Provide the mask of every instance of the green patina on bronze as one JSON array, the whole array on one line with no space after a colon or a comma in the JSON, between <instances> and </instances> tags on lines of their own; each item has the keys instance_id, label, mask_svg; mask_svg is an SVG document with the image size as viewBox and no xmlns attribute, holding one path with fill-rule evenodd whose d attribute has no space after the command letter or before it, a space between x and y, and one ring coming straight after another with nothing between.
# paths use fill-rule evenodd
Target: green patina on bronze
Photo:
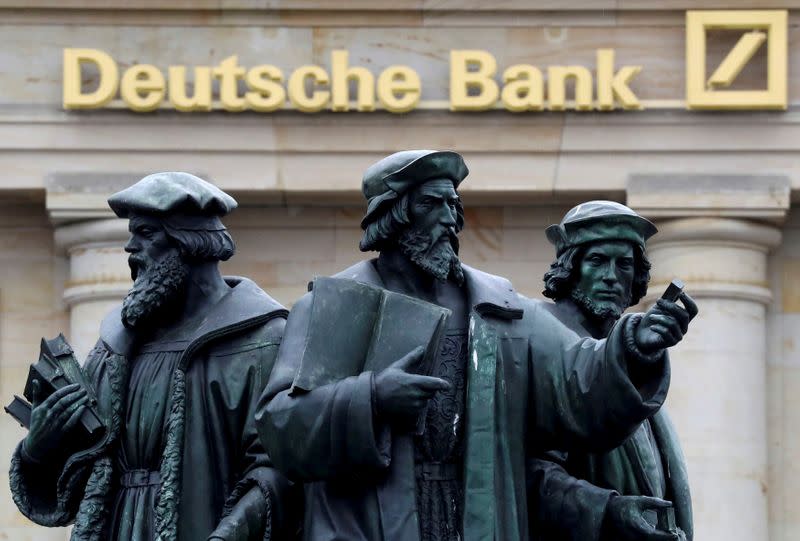
<instances>
[{"instance_id":1,"label":"green patina on bronze","mask_svg":"<svg viewBox=\"0 0 800 541\"><path fill-rule=\"evenodd\" d=\"M10 475L12 494L20 512L43 526L66 526L74 522L73 541L133 540L138 541L192 541L196 540L257 541L289 537L299 528L294 518L299 506L290 482L273 467L257 436L253 419L256 403L271 371L288 311L248 279L220 276L218 262L233 256L234 244L219 218L236 207L236 201L216 187L188 173L157 173L111 197L109 203L118 216L130 219L131 238L126 246L135 282L125 301L103 320L98 341L82 368L107 428L102 438L89 441L73 430L69 422L47 422L64 411L81 412L82 398L60 407L81 391L64 387L50 398L34 397L30 431L13 456Z\"/></svg>"},{"instance_id":2,"label":"green patina on bronze","mask_svg":"<svg viewBox=\"0 0 800 541\"><path fill-rule=\"evenodd\" d=\"M639 426L620 447L601 454L549 451L529 463L530 513L537 523L539 540L607 541L660 539L669 532L656 530L656 525L670 520L657 520L657 514L670 515L674 508L675 537L691 540L693 531L691 501L685 461L677 435L663 407ZM607 201L589 201L570 210L560 224L548 227L548 237L555 247L558 256L545 276L545 295L556 301L547 308L560 322L580 336L606 337L625 308L637 302L646 291L650 265L644 251L645 241L657 231L651 223L623 205ZM656 509L650 497L671 502L673 509Z\"/></svg>"},{"instance_id":3,"label":"green patina on bronze","mask_svg":"<svg viewBox=\"0 0 800 541\"><path fill-rule=\"evenodd\" d=\"M457 234L464 225L464 213L457 189L467 172L459 155L451 152L405 151L387 157L367 169L362 185L369 207L363 222L362 251L377 250L378 258L362 261L334 276L414 298L449 310L448 324L430 372L418 374L423 347L401 356L387 368L373 372L359 359L334 378L326 377L340 367L333 354L311 344L324 342L325 332L334 344L356 329L345 317L320 320L318 306L346 305L345 296L329 298L331 290L310 291L293 305L275 367L256 417L258 429L275 465L289 477L307 483L303 540L344 539L356 541L447 541L458 538L473 541L518 541L539 535L528 517L525 460L538 449L560 448L575 452L600 452L616 447L663 404L669 380L669 361L663 349L673 344L653 331L646 315L624 316L603 342L578 336L549 312L548 303L519 296L508 280L476 270L459 262ZM428 324L411 314L396 326L409 335L433 336L429 329L408 329ZM568 223L563 226L565 245L573 248L587 239L573 234ZM304 374L327 374L310 385ZM415 430L420 414L424 418L423 431ZM638 237L644 245L646 229ZM619 229L621 239L629 230Z\"/></svg>"}]
</instances>

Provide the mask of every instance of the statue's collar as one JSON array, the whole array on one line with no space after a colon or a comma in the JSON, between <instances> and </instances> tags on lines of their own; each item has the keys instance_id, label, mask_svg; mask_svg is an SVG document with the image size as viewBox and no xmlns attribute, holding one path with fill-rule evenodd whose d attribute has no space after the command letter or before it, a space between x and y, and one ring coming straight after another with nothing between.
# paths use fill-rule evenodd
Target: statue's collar
<instances>
[{"instance_id":1,"label":"statue's collar","mask_svg":"<svg viewBox=\"0 0 800 541\"><path fill-rule=\"evenodd\" d=\"M252 320L254 323L269 319L269 316L284 317L288 314L285 308L268 295L249 279L240 277L223 277L232 290L211 308L187 339L193 343L211 334L223 335L229 329L238 329ZM123 325L121 317L121 304L112 310L104 319L100 328L100 338L109 350L129 358L137 344L135 332Z\"/></svg>"},{"instance_id":2,"label":"statue's collar","mask_svg":"<svg viewBox=\"0 0 800 541\"><path fill-rule=\"evenodd\" d=\"M462 264L464 272L467 291L471 307L482 316L490 316L509 320L523 318L523 310L518 296L511 283L507 279L489 274ZM375 265L376 259L360 261L351 267L337 274L336 277L349 279L385 287Z\"/></svg>"},{"instance_id":3,"label":"statue's collar","mask_svg":"<svg viewBox=\"0 0 800 541\"><path fill-rule=\"evenodd\" d=\"M519 301L519 297L510 281L504 278L486 273L462 264L471 307L482 316L490 316L508 320L521 319L523 315L523 309Z\"/></svg>"}]
</instances>

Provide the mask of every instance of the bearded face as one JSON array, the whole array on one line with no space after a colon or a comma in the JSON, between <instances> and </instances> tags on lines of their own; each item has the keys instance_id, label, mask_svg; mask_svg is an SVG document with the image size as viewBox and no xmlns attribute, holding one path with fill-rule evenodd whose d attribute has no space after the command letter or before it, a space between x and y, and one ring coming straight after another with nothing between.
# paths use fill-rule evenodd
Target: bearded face
<instances>
[{"instance_id":1,"label":"bearded face","mask_svg":"<svg viewBox=\"0 0 800 541\"><path fill-rule=\"evenodd\" d=\"M140 329L146 326L146 322L170 320L179 312L179 308L183 305L188 268L177 251L166 256L160 261L153 263L143 271L137 271L134 284L123 301L122 312L122 321L125 326L132 329Z\"/></svg>"},{"instance_id":2,"label":"bearded face","mask_svg":"<svg viewBox=\"0 0 800 541\"><path fill-rule=\"evenodd\" d=\"M171 320L178 315L185 302L186 283L189 270L188 264L182 258L179 249L171 243L156 219L149 217L133 217L130 222L131 238L125 249L130 253L129 264L134 284L123 301L122 312L122 322L128 329L145 330L156 324Z\"/></svg>"},{"instance_id":3,"label":"bearded face","mask_svg":"<svg viewBox=\"0 0 800 541\"><path fill-rule=\"evenodd\" d=\"M571 292L571 297L589 318L602 321L612 319L616 321L631 304L633 279L635 274L635 260L633 247L630 243L622 241L606 241L596 243L589 246L581 259L578 278Z\"/></svg>"},{"instance_id":4,"label":"bearded face","mask_svg":"<svg viewBox=\"0 0 800 541\"><path fill-rule=\"evenodd\" d=\"M459 200L451 179L437 179L424 183L412 193L409 203L410 226L400 234L398 241L402 251L410 260L424 271L442 282L452 278L459 284L463 283L464 275L458 255L459 245L456 232L457 216L456 205Z\"/></svg>"},{"instance_id":5,"label":"bearded face","mask_svg":"<svg viewBox=\"0 0 800 541\"><path fill-rule=\"evenodd\" d=\"M460 261L457 254L458 250L458 240L454 230L446 230L436 237L427 232L411 229L407 229L400 235L399 242L402 251L409 259L423 270L441 281L445 281L451 277L460 285L464 278Z\"/></svg>"}]
</instances>

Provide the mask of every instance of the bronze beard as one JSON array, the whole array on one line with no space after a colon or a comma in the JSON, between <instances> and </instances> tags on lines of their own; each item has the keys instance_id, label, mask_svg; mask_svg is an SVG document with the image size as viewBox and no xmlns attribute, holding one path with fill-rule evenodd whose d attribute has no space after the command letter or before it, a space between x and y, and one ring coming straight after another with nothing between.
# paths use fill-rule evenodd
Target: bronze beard
<instances>
[{"instance_id":1,"label":"bronze beard","mask_svg":"<svg viewBox=\"0 0 800 541\"><path fill-rule=\"evenodd\" d=\"M123 301L121 316L123 324L128 328L136 330L146 329L154 322L163 322L168 321L175 317L183 303L186 287L186 281L188 274L188 268L177 250L160 261L142 270L140 266L134 269L135 282ZM137 265L135 256L131 256L131 266Z\"/></svg>"},{"instance_id":2,"label":"bronze beard","mask_svg":"<svg viewBox=\"0 0 800 541\"><path fill-rule=\"evenodd\" d=\"M603 322L609 319L618 320L626 309L630 305L632 298L629 291L621 302L598 302L592 299L577 287L573 287L570 293L571 298L589 318L599 322Z\"/></svg>"},{"instance_id":3,"label":"bronze beard","mask_svg":"<svg viewBox=\"0 0 800 541\"><path fill-rule=\"evenodd\" d=\"M454 231L448 230L435 238L429 233L408 228L401 233L398 240L401 250L410 260L423 270L443 282L451 276L458 285L462 285L464 281L464 276L460 261L457 254L458 248L458 240Z\"/></svg>"}]
</instances>

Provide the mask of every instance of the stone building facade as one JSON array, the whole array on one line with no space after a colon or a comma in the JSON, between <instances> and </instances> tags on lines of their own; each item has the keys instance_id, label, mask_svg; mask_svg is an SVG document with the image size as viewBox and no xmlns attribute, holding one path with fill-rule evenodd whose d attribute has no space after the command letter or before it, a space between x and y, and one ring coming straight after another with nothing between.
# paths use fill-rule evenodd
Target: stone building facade
<instances>
[{"instance_id":1,"label":"stone building facade","mask_svg":"<svg viewBox=\"0 0 800 541\"><path fill-rule=\"evenodd\" d=\"M455 149L463 154L472 172L463 185L467 226L462 235L462 258L469 264L510 278L524 295L538 296L553 252L542 231L578 201L598 197L625 202L653 219L661 230L648 249L654 266L650 303L673 277L682 277L703 311L684 342L675 349L669 408L683 442L693 487L697 539L705 541L736 539L787 541L800 538L800 275L800 214L794 204L800 193L800 54L791 54L800 39L800 1L688 0L586 0L481 2L474 0L165 0L7 1L0 3L0 396L6 401L21 390L41 337L64 332L79 351L86 352L96 338L99 320L131 285L123 249L128 225L113 218L104 201L109 194L156 170L187 170L210 180L235 196L242 206L227 221L239 250L224 272L250 276L280 301L291 305L314 275L332 274L359 259L360 177L366 166L393 151L410 148ZM101 49L117 62L120 73L134 65L149 63L167 75L170 65L215 66L233 54L241 66L275 65L288 75L302 65L330 67L332 50L348 50L350 66L364 66L376 76L392 64L412 67L421 80L420 102L411 112L300 112L290 105L276 112L178 112L166 101L153 112L133 112L119 96L97 110L64 110L63 50L71 48ZM696 111L686 109L686 10L745 10L788 10L788 96L785 110ZM567 111L507 112L501 104L479 112L451 112L448 106L451 50L488 51L498 62L497 83L510 65L557 66L584 66L597 79L597 49L613 49L616 67L641 66L628 85L640 102L640 110L579 111L569 102L579 81L567 83ZM64 539L67 532L34 527L16 512L6 487L0 490L0 539ZM763 45L730 88L760 86L770 67ZM6 415L0 416L0 463L6 463L23 431ZM740 36L727 30L709 36L708 65L721 62ZM88 90L98 85L98 72L86 71L83 83Z\"/></svg>"}]
</instances>

